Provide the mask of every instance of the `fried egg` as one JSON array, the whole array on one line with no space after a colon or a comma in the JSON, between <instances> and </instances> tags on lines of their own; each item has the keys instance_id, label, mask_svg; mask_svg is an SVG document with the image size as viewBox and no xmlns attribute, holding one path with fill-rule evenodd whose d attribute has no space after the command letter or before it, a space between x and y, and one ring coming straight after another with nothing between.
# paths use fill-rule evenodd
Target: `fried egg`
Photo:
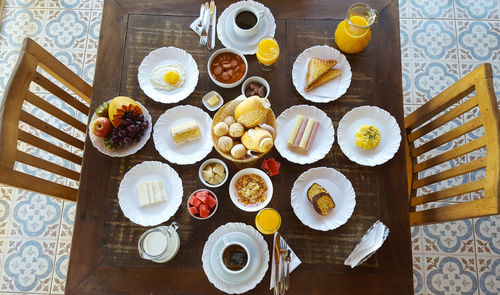
<instances>
[{"instance_id":1,"label":"fried egg","mask_svg":"<svg viewBox=\"0 0 500 295\"><path fill-rule=\"evenodd\" d=\"M186 77L185 71L181 64L167 64L155 68L151 75L151 82L154 88L169 91L182 87L185 81Z\"/></svg>"}]
</instances>

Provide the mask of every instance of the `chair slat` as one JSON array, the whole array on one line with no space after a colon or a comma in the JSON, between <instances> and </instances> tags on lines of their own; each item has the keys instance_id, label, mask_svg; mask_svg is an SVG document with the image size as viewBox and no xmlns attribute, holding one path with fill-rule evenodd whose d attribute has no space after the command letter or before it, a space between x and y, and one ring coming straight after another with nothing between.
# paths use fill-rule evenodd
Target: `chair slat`
<instances>
[{"instance_id":1,"label":"chair slat","mask_svg":"<svg viewBox=\"0 0 500 295\"><path fill-rule=\"evenodd\" d=\"M82 150L83 150L84 146L84 142L79 140L76 138L56 128L26 112L22 109L20 117L20 120L58 139Z\"/></svg>"},{"instance_id":2,"label":"chair slat","mask_svg":"<svg viewBox=\"0 0 500 295\"><path fill-rule=\"evenodd\" d=\"M43 110L61 120L74 127L85 134L87 128L85 124L56 107L50 103L41 98L30 91L28 91L25 100Z\"/></svg>"},{"instance_id":3,"label":"chair slat","mask_svg":"<svg viewBox=\"0 0 500 295\"><path fill-rule=\"evenodd\" d=\"M78 194L78 190L70 187L53 182L14 170L2 168L0 166L0 183L2 183L19 188L37 193L53 196L65 200L72 201L76 201Z\"/></svg>"},{"instance_id":4,"label":"chair slat","mask_svg":"<svg viewBox=\"0 0 500 295\"><path fill-rule=\"evenodd\" d=\"M58 86L39 73L37 71L33 80L34 82L42 87L65 102L73 107L77 110L86 115L88 115L90 110L88 106L81 102Z\"/></svg>"},{"instance_id":5,"label":"chair slat","mask_svg":"<svg viewBox=\"0 0 500 295\"><path fill-rule=\"evenodd\" d=\"M447 123L462 114L472 109L478 105L476 95L468 100L464 103L452 109L448 112L442 115L434 120L430 122L418 129L412 132L408 136L408 141L412 142L424 135L441 126Z\"/></svg>"},{"instance_id":6,"label":"chair slat","mask_svg":"<svg viewBox=\"0 0 500 295\"><path fill-rule=\"evenodd\" d=\"M58 165L51 162L32 155L18 150L16 154L16 161L38 168L60 175L74 180L79 181L80 176L78 172L72 170Z\"/></svg>"},{"instance_id":7,"label":"chair slat","mask_svg":"<svg viewBox=\"0 0 500 295\"><path fill-rule=\"evenodd\" d=\"M463 184L453 187L439 191L420 196L412 198L410 205L415 206L429 202L433 202L464 194L472 192L477 191L484 188L485 183L484 179L480 179L473 182Z\"/></svg>"},{"instance_id":8,"label":"chair slat","mask_svg":"<svg viewBox=\"0 0 500 295\"><path fill-rule=\"evenodd\" d=\"M449 160L456 158L470 152L486 146L486 140L484 136L479 138L465 144L457 148L452 149L442 154L438 155L420 163L414 165L413 173L417 173L424 170L442 163Z\"/></svg>"},{"instance_id":9,"label":"chair slat","mask_svg":"<svg viewBox=\"0 0 500 295\"><path fill-rule=\"evenodd\" d=\"M477 117L443 134L420 146L411 151L412 157L415 158L437 147L441 146L441 145L459 137L467 133L480 127L483 123L482 117Z\"/></svg>"},{"instance_id":10,"label":"chair slat","mask_svg":"<svg viewBox=\"0 0 500 295\"><path fill-rule=\"evenodd\" d=\"M83 158L66 150L59 147L37 137L29 133L22 130L18 130L18 140L26 143L53 154L70 161L76 164L81 165L83 160Z\"/></svg>"},{"instance_id":11,"label":"chair slat","mask_svg":"<svg viewBox=\"0 0 500 295\"><path fill-rule=\"evenodd\" d=\"M441 172L424 178L415 180L413 183L413 189L415 189L431 184L444 180L451 178L467 173L486 167L486 162L487 164L486 158L480 158L473 161Z\"/></svg>"}]
</instances>

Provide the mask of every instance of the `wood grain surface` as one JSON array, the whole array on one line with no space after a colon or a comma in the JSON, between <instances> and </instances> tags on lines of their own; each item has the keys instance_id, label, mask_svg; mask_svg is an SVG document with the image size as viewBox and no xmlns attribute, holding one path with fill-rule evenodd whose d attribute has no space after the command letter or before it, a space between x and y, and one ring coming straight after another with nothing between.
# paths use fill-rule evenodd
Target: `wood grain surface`
<instances>
[{"instance_id":1,"label":"wood grain surface","mask_svg":"<svg viewBox=\"0 0 500 295\"><path fill-rule=\"evenodd\" d=\"M412 274L404 148L403 144L392 161L377 167L360 166L348 160L335 142L325 159L310 165L298 165L284 160L274 148L268 155L282 163L281 174L272 178L275 192L269 206L279 211L283 222L280 231L304 263L292 273L292 294L412 294ZM168 163L181 175L184 188L183 202L175 215L165 225L174 220L180 224L181 248L176 257L168 263L158 264L141 259L137 251L137 239L147 228L134 224L124 217L118 205L117 194L119 184L125 173L136 164L150 160L166 162L155 149L152 138L136 155L123 158L109 158L99 153L87 139L66 292L72 294L221 294L208 280L201 267L201 255L204 243L215 229L228 222L242 222L253 225L255 213L244 212L236 208L228 198L228 183L214 190L220 201L217 213L208 220L201 221L191 218L186 209L186 200L190 193L203 186L198 177L199 164L182 166ZM163 46L173 46L185 49L197 62L200 73L198 85L193 93L177 105L189 104L203 108L200 98L210 90L217 90L227 102L241 94L241 87L226 89L218 88L207 76L207 61L211 52L199 46L198 37L188 27L199 10L199 2L191 1L160 3L150 1L138 2L105 0L92 104L90 109L119 94L132 97L145 105L152 116L153 124L161 114L173 106L154 102L143 93L138 84L137 73L140 63L150 51ZM403 118L397 1L380 1L372 4L381 10L381 21L373 28L373 40L366 50L360 54L347 56L352 68L353 76L350 88L342 98L327 104L313 104L329 114L336 129L342 116L355 106L376 105L389 111L402 127ZM284 1L262 1L275 15L277 27L275 37L280 45L281 54L274 70L269 72L260 71L255 56L247 56L249 67L248 76L257 75L264 77L271 85L270 102L276 115L294 104L312 104L301 97L292 84L291 73L293 63L300 52L314 45L334 45L333 38L334 29L345 13L350 2L335 6L322 1L295 1L288 4ZM356 193L356 207L352 217L345 225L333 231L323 232L312 230L302 224L294 214L290 204L290 191L296 178L310 168L321 166L333 167L343 173L352 183ZM378 219L388 225L391 232L384 246L370 259L361 266L351 270L342 263L368 228ZM267 294L269 290L269 271L262 282L248 294ZM229 1L217 1L219 16ZM228 162L231 177L238 170ZM207 157L220 157L214 150ZM223 48L218 39L216 48ZM271 236L264 236L269 244Z\"/></svg>"}]
</instances>

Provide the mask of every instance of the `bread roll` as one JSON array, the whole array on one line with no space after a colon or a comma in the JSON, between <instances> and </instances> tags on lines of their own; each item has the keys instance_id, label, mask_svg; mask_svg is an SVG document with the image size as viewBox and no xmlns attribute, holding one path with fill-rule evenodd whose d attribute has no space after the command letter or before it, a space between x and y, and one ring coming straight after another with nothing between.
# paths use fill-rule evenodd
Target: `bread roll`
<instances>
[{"instance_id":1,"label":"bread roll","mask_svg":"<svg viewBox=\"0 0 500 295\"><path fill-rule=\"evenodd\" d=\"M233 116L228 116L226 117L225 117L223 121L229 126L230 126L237 121L235 119Z\"/></svg>"},{"instance_id":2,"label":"bread roll","mask_svg":"<svg viewBox=\"0 0 500 295\"><path fill-rule=\"evenodd\" d=\"M233 141L231 137L227 136L221 136L218 141L218 148L224 152L229 152L231 149L233 145Z\"/></svg>"},{"instance_id":3,"label":"bread roll","mask_svg":"<svg viewBox=\"0 0 500 295\"><path fill-rule=\"evenodd\" d=\"M241 138L242 144L249 150L251 150L264 153L269 151L273 145L273 140L272 136L270 132L264 129L259 127L255 127L246 131Z\"/></svg>"},{"instance_id":4,"label":"bread roll","mask_svg":"<svg viewBox=\"0 0 500 295\"><path fill-rule=\"evenodd\" d=\"M244 133L245 130L242 124L236 122L236 123L231 124L229 128L229 135L232 137L241 137Z\"/></svg>"},{"instance_id":5,"label":"bread roll","mask_svg":"<svg viewBox=\"0 0 500 295\"><path fill-rule=\"evenodd\" d=\"M213 128L214 134L217 136L223 136L228 134L229 130L229 128L227 124L223 122L218 122Z\"/></svg>"},{"instance_id":6,"label":"bread roll","mask_svg":"<svg viewBox=\"0 0 500 295\"><path fill-rule=\"evenodd\" d=\"M246 154L246 149L244 145L242 144L235 144L231 150L231 156L236 159L240 159L244 157Z\"/></svg>"},{"instance_id":7,"label":"bread roll","mask_svg":"<svg viewBox=\"0 0 500 295\"><path fill-rule=\"evenodd\" d=\"M262 98L258 96L251 96L251 97L244 99L241 103L237 105L234 112L234 116L237 122L241 123L244 127L249 128L255 127L266 119L268 110L269 110L270 106L269 100L266 98Z\"/></svg>"}]
</instances>

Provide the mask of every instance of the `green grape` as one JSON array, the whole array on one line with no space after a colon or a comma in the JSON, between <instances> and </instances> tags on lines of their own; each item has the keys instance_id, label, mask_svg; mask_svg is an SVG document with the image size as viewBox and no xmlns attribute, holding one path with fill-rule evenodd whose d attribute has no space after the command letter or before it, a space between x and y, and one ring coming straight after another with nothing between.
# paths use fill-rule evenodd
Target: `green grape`
<instances>
[{"instance_id":1,"label":"green grape","mask_svg":"<svg viewBox=\"0 0 500 295\"><path fill-rule=\"evenodd\" d=\"M115 150L117 149L117 145L113 144L110 139L112 138L109 136L104 138L104 144L107 148L111 150Z\"/></svg>"}]
</instances>

